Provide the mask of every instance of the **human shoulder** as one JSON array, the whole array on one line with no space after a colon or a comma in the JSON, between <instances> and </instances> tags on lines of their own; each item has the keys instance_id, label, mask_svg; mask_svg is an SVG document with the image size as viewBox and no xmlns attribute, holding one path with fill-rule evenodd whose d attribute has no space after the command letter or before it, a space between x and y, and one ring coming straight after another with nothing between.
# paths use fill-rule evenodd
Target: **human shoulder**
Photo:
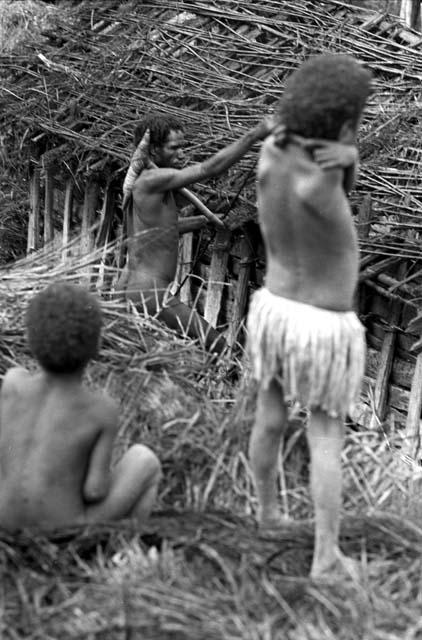
<instances>
[{"instance_id":1,"label":"human shoulder","mask_svg":"<svg viewBox=\"0 0 422 640\"><path fill-rule=\"evenodd\" d=\"M120 411L120 405L110 396L103 392L91 392L89 397L91 404L91 408L95 416L95 420L102 425L103 428L117 430Z\"/></svg>"},{"instance_id":2,"label":"human shoulder","mask_svg":"<svg viewBox=\"0 0 422 640\"><path fill-rule=\"evenodd\" d=\"M3 378L2 387L2 394L16 392L22 389L23 385L32 377L29 371L23 367L16 366L9 369L5 374Z\"/></svg>"}]
</instances>

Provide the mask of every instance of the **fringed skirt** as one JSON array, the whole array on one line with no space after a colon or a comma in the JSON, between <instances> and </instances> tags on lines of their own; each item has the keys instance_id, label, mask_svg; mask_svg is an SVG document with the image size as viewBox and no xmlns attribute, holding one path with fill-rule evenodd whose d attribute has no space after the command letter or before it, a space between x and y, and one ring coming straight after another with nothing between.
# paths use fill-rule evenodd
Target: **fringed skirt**
<instances>
[{"instance_id":1,"label":"fringed skirt","mask_svg":"<svg viewBox=\"0 0 422 640\"><path fill-rule=\"evenodd\" d=\"M274 378L282 385L286 401L296 401L306 409L320 408L333 417L344 416L358 400L364 371L366 350L365 329L354 312L338 312L327 310L274 295L267 288L262 288L253 295L247 320L248 346L254 378L266 389Z\"/></svg>"}]
</instances>

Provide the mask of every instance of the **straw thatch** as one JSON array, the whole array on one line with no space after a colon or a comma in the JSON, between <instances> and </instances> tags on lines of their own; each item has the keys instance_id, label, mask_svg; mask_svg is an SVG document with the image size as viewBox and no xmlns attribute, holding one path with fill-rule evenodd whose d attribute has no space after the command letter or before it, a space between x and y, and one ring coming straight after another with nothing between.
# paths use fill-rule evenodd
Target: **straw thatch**
<instances>
[{"instance_id":1,"label":"straw thatch","mask_svg":"<svg viewBox=\"0 0 422 640\"><path fill-rule=\"evenodd\" d=\"M28 165L29 154L45 154L43 164L75 175L98 174L104 179L112 177L119 181L128 157L134 123L148 110L178 114L187 125L189 152L193 160L200 160L231 140L269 111L282 92L285 77L309 55L330 51L352 54L373 70L376 90L368 107L361 134L362 172L354 201L359 204L364 194L371 193L376 230L362 242L362 250L383 255L398 254L414 259L418 257L417 236L408 236L409 227L418 234L419 222L415 217L420 201L420 153L414 141L420 138L421 37L402 27L395 18L333 0L321 3L261 0L255 12L247 1L200 2L155 0L151 2L81 2L76 5L64 3L59 12L51 13L49 28L28 38L20 52L0 57L3 78L1 118L5 149L10 150L9 162L17 173ZM236 198L236 214L241 218L254 216L254 165L256 157L254 152L210 186L220 195L213 204L226 214ZM208 184L201 187L205 199L211 198Z\"/></svg>"}]
</instances>

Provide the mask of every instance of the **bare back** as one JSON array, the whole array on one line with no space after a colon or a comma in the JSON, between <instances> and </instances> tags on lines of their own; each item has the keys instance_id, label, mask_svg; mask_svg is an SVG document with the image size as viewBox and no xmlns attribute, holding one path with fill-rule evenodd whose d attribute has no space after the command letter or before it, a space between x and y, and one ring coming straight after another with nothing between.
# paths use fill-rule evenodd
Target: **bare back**
<instances>
[{"instance_id":1,"label":"bare back","mask_svg":"<svg viewBox=\"0 0 422 640\"><path fill-rule=\"evenodd\" d=\"M79 385L52 384L43 373L33 377L23 369L12 369L5 377L1 394L0 444L0 525L10 529L32 526L47 528L83 521L86 505L84 492L93 452L105 426L110 423L110 416L115 417L116 411L112 401L93 394Z\"/></svg>"},{"instance_id":2,"label":"bare back","mask_svg":"<svg viewBox=\"0 0 422 640\"><path fill-rule=\"evenodd\" d=\"M351 309L358 275L358 245L350 208L343 187L343 169L322 170L312 159L309 153L298 145L289 143L284 149L275 146L272 135L263 143L258 168L258 204L259 218L267 253L266 286L273 294L326 309L338 311L347 311Z\"/></svg>"}]
</instances>

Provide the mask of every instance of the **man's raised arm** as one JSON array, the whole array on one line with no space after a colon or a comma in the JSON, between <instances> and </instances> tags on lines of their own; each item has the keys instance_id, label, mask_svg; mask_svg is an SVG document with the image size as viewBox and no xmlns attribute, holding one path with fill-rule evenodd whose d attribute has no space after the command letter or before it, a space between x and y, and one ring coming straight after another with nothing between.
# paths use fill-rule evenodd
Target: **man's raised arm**
<instances>
[{"instance_id":1,"label":"man's raised arm","mask_svg":"<svg viewBox=\"0 0 422 640\"><path fill-rule=\"evenodd\" d=\"M236 141L227 146L203 162L195 164L179 170L170 168L151 169L143 175L143 188L149 191L165 191L182 188L196 182L218 175L231 166L247 153L254 144L264 139L271 133L274 126L273 120L268 117Z\"/></svg>"}]
</instances>

